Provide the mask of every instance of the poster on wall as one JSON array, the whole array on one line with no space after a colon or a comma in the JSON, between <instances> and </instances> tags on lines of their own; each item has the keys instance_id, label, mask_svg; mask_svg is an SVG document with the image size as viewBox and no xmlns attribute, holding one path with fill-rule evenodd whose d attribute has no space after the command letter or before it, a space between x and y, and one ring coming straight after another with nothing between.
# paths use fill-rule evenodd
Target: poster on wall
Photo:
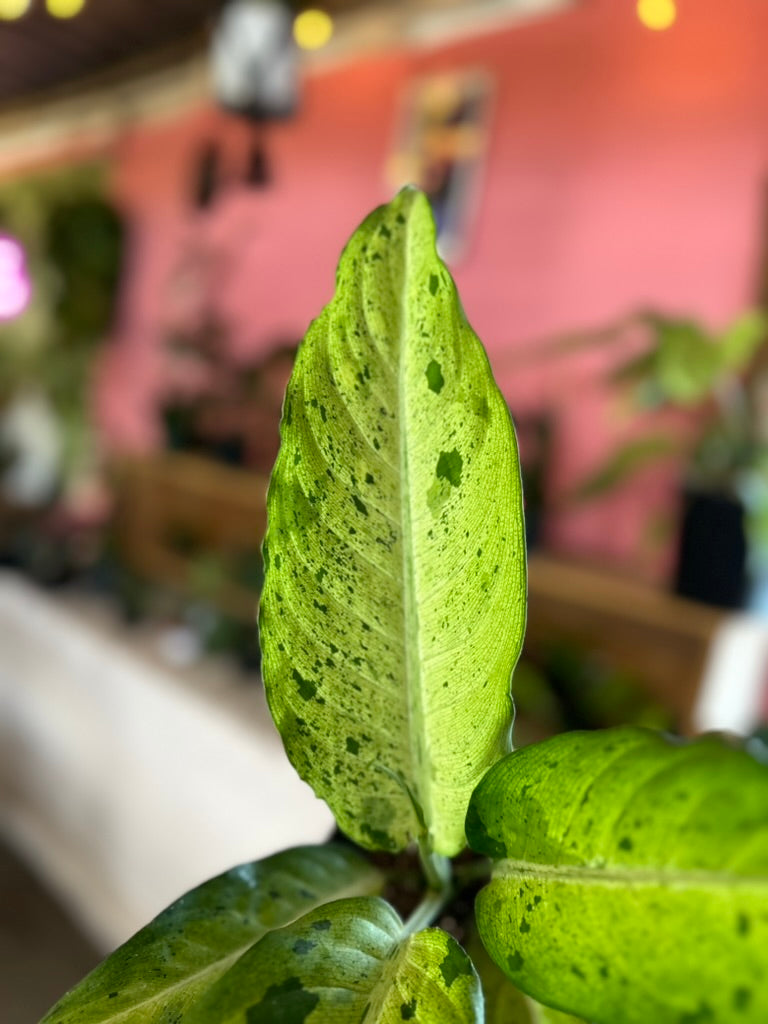
<instances>
[{"instance_id":1,"label":"poster on wall","mask_svg":"<svg viewBox=\"0 0 768 1024\"><path fill-rule=\"evenodd\" d=\"M395 151L389 162L388 171L389 184L397 188L409 183L423 189L431 201L438 232L438 244L442 257L455 260L466 247L472 212L480 182L480 172L487 145L490 98L490 82L487 74L476 69L428 75L411 83L404 98Z\"/></svg>"}]
</instances>

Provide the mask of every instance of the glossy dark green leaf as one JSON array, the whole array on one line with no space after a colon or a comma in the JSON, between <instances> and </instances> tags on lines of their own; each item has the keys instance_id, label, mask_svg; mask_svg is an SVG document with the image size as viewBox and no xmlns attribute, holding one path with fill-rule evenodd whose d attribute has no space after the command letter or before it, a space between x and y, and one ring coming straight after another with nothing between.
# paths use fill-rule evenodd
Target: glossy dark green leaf
<instances>
[{"instance_id":1,"label":"glossy dark green leaf","mask_svg":"<svg viewBox=\"0 0 768 1024\"><path fill-rule=\"evenodd\" d=\"M477 922L487 950L512 981L538 1000L603 1024L764 1024L768 1012L768 767L712 737L684 746L643 729L567 734L512 754L489 772L472 799L466 829L472 847L494 859L493 879L477 900Z\"/></svg>"},{"instance_id":2,"label":"glossy dark green leaf","mask_svg":"<svg viewBox=\"0 0 768 1024\"><path fill-rule=\"evenodd\" d=\"M340 260L335 297L309 329L288 387L281 430L282 444L269 491L264 587L260 617L264 678L271 710L295 768L330 805L343 829L365 847L397 850L423 834L435 852L451 856L464 846L464 817L471 792L486 769L508 750L511 676L524 631L526 577L520 480L515 438L507 407L493 380L484 351L463 315L452 279L436 252L433 220L425 195L408 189L376 211L357 229Z\"/></svg>"},{"instance_id":3,"label":"glossy dark green leaf","mask_svg":"<svg viewBox=\"0 0 768 1024\"><path fill-rule=\"evenodd\" d=\"M43 1024L178 1024L187 1017L188 1010L223 976L251 946L272 930L284 926L312 908L340 897L377 892L382 885L381 875L355 852L340 845L290 849L259 862L243 865L209 881L179 899L107 959L66 996L45 1016Z\"/></svg>"},{"instance_id":4,"label":"glossy dark green leaf","mask_svg":"<svg viewBox=\"0 0 768 1024\"><path fill-rule=\"evenodd\" d=\"M286 928L271 933L252 948L194 1009L184 1024L377 1024L400 1024L411 1019L416 1024L482 1024L482 999L478 978L467 955L446 932L432 928L407 936L400 919L390 905L379 899L346 899L318 908Z\"/></svg>"}]
</instances>

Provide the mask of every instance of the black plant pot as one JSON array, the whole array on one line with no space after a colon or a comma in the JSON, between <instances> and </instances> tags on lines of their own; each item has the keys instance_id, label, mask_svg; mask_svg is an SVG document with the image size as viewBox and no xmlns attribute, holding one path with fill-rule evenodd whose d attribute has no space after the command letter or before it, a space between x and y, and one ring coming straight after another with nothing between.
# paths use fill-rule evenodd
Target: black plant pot
<instances>
[{"instance_id":1,"label":"black plant pot","mask_svg":"<svg viewBox=\"0 0 768 1024\"><path fill-rule=\"evenodd\" d=\"M711 605L732 609L744 607L747 591L747 546L744 525L744 508L739 500L730 495L692 490L684 491L680 542L674 589L677 594Z\"/></svg>"}]
</instances>

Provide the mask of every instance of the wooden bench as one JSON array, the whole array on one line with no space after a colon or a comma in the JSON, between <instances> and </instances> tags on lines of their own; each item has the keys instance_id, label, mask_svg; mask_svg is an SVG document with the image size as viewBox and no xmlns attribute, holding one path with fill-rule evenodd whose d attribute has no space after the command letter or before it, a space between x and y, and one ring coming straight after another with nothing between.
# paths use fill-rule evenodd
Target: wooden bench
<instances>
[{"instance_id":1,"label":"wooden bench","mask_svg":"<svg viewBox=\"0 0 768 1024\"><path fill-rule=\"evenodd\" d=\"M185 595L198 596L199 582L195 574L205 562L220 564L222 578L212 586L208 597L223 611L237 619L253 621L258 595L254 587L237 581L237 570L245 558L256 560L266 525L266 496L268 480L261 475L227 466L196 455L164 453L121 463L116 469L118 499L116 521L117 535L121 556L127 566L141 578L170 588Z\"/></svg>"},{"instance_id":2,"label":"wooden bench","mask_svg":"<svg viewBox=\"0 0 768 1024\"><path fill-rule=\"evenodd\" d=\"M632 674L647 687L650 696L670 710L683 731L691 731L691 718L713 636L724 619L724 613L607 572L538 553L530 557L527 650L534 655L557 642L571 642L612 667ZM193 567L202 552L222 558L223 577L211 598L220 608L240 620L253 621L257 596L255 589L237 582L226 570L247 552L256 553L265 529L267 478L192 455L165 454L124 463L120 468L118 531L123 558L137 575L191 596L195 590Z\"/></svg>"},{"instance_id":3,"label":"wooden bench","mask_svg":"<svg viewBox=\"0 0 768 1024\"><path fill-rule=\"evenodd\" d=\"M672 713L684 732L692 731L692 715L713 637L726 616L725 612L668 594L659 589L593 568L575 564L549 556L535 553L529 561L529 609L526 648L532 652L544 650L555 641L573 641L581 649L601 657L612 667L630 673L646 686L649 694Z\"/></svg>"}]
</instances>

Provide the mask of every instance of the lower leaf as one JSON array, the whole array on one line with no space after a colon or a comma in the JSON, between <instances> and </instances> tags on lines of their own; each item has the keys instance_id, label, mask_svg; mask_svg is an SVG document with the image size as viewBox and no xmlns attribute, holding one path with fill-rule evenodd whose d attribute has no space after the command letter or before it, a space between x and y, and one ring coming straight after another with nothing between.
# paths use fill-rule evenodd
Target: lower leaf
<instances>
[{"instance_id":1,"label":"lower leaf","mask_svg":"<svg viewBox=\"0 0 768 1024\"><path fill-rule=\"evenodd\" d=\"M264 937L215 985L184 1020L184 1024L323 1024L398 1024L411 1020L416 1024L482 1024L482 996L478 977L467 955L450 935L434 927L409 936L394 909L382 899L361 898L341 900L318 908L287 927Z\"/></svg>"},{"instance_id":2,"label":"lower leaf","mask_svg":"<svg viewBox=\"0 0 768 1024\"><path fill-rule=\"evenodd\" d=\"M626 728L593 733L573 733L515 752L490 770L474 794L466 825L471 847L495 860L492 881L479 895L475 911L483 942L497 964L514 983L538 1000L604 1024L765 1024L768 1014L768 767L711 737L684 746L645 730Z\"/></svg>"},{"instance_id":3,"label":"lower leaf","mask_svg":"<svg viewBox=\"0 0 768 1024\"><path fill-rule=\"evenodd\" d=\"M341 897L378 892L383 883L379 872L348 846L331 845L290 849L260 861L240 866L209 881L179 899L109 957L50 1010L41 1024L176 1024L187 1019L188 1010L257 942L272 930L284 926L318 905Z\"/></svg>"},{"instance_id":4,"label":"lower leaf","mask_svg":"<svg viewBox=\"0 0 768 1024\"><path fill-rule=\"evenodd\" d=\"M586 1024L583 1020L541 1004L515 986L495 964L482 944L477 932L473 930L467 945L467 950L478 973L483 989L485 1013L484 1024Z\"/></svg>"}]
</instances>

